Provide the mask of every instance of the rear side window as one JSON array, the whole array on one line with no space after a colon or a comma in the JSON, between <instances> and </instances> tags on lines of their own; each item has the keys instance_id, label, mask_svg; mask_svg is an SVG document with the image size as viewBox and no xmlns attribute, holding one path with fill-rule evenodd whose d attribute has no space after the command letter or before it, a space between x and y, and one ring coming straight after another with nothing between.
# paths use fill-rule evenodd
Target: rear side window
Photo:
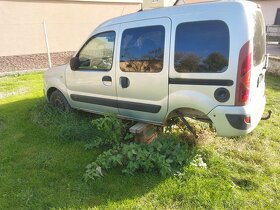
<instances>
[{"instance_id":1,"label":"rear side window","mask_svg":"<svg viewBox=\"0 0 280 210\"><path fill-rule=\"evenodd\" d=\"M120 63L120 69L125 72L160 72L163 67L164 46L165 34L165 30L163 26L151 26L134 28L130 29L126 29L123 33L121 42Z\"/></svg>"},{"instance_id":2,"label":"rear side window","mask_svg":"<svg viewBox=\"0 0 280 210\"><path fill-rule=\"evenodd\" d=\"M182 23L178 25L176 29L175 44L175 50L174 67L177 72L188 73L200 73L204 72L209 73L214 73L223 72L227 69L228 65L229 55L229 30L225 22L217 20L212 20L210 21L203 21Z\"/></svg>"},{"instance_id":3,"label":"rear side window","mask_svg":"<svg viewBox=\"0 0 280 210\"><path fill-rule=\"evenodd\" d=\"M254 16L255 24L254 28L253 47L253 60L254 66L256 66L260 64L263 60L265 55L265 41L266 43L265 36L265 28L264 21L262 15L263 14L259 11L257 11Z\"/></svg>"}]
</instances>

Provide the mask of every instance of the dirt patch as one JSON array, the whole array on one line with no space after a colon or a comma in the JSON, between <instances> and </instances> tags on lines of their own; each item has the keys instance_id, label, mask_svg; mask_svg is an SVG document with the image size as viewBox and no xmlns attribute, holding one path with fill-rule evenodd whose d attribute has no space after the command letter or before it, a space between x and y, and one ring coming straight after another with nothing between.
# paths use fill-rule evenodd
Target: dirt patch
<instances>
[{"instance_id":1,"label":"dirt patch","mask_svg":"<svg viewBox=\"0 0 280 210\"><path fill-rule=\"evenodd\" d=\"M0 57L0 72L6 72L23 70L48 68L48 57L46 53L41 54L24 55L16 56L4 56ZM60 65L64 64L69 62L70 58L73 56L74 52L70 51L70 52L51 53L51 57L52 63L53 66Z\"/></svg>"},{"instance_id":2,"label":"dirt patch","mask_svg":"<svg viewBox=\"0 0 280 210\"><path fill-rule=\"evenodd\" d=\"M27 88L21 88L14 91L10 92L0 92L0 99L1 99L11 96L16 95L23 94L29 91L28 90Z\"/></svg>"}]
</instances>

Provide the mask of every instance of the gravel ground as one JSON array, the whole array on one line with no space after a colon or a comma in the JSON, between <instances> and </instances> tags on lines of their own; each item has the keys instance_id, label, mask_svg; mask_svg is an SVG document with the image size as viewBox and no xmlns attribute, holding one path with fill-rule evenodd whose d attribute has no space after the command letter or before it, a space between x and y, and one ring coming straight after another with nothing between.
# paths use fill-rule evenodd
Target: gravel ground
<instances>
[{"instance_id":1,"label":"gravel ground","mask_svg":"<svg viewBox=\"0 0 280 210\"><path fill-rule=\"evenodd\" d=\"M48 66L48 58L47 54L34 54L32 55L11 56L4 56L0 57L0 73L3 72L7 72L23 70L41 69L49 67ZM51 58L52 64L53 66L60 65L67 63L68 63L74 52L60 52L58 53L51 53Z\"/></svg>"},{"instance_id":2,"label":"gravel ground","mask_svg":"<svg viewBox=\"0 0 280 210\"><path fill-rule=\"evenodd\" d=\"M280 76L280 57L273 57L271 56L268 63L268 67L267 71L270 73L272 73Z\"/></svg>"},{"instance_id":3,"label":"gravel ground","mask_svg":"<svg viewBox=\"0 0 280 210\"><path fill-rule=\"evenodd\" d=\"M19 71L26 72L37 69L44 69L48 68L48 59L47 54L36 54L32 55L12 56L6 56L0 57L0 75L5 75L10 73ZM271 53L270 60L269 58L269 63L268 72L275 74L280 75L280 47L278 46L268 46L268 53ZM68 63L74 52L69 52L51 53L52 64L53 66L60 65L67 63ZM28 71L23 71L23 70L27 70Z\"/></svg>"},{"instance_id":4,"label":"gravel ground","mask_svg":"<svg viewBox=\"0 0 280 210\"><path fill-rule=\"evenodd\" d=\"M267 47L267 54L268 52L271 56L280 57L280 44L268 44Z\"/></svg>"}]
</instances>

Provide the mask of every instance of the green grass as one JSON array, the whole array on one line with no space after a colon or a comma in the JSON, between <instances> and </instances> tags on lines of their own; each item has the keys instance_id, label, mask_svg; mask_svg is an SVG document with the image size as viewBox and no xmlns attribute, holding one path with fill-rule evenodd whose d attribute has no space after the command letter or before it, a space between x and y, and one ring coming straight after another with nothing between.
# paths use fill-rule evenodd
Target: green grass
<instances>
[{"instance_id":1,"label":"green grass","mask_svg":"<svg viewBox=\"0 0 280 210\"><path fill-rule=\"evenodd\" d=\"M133 208L148 209L190 209L197 208L218 209L225 208L280 209L280 78L272 75L267 75L267 109L272 109L274 113L270 120L261 122L251 134L237 138L222 138L218 137L203 128L199 130L200 136L196 143L197 153L202 156L208 167L203 168L192 165L184 167L181 172L169 177L160 177L155 174L146 174L140 173L134 176L123 175L119 169L111 171L103 178L93 182L85 183L82 178L85 171L85 166L95 160L100 151L96 150L92 151L85 150L86 140L97 132L93 128L87 127L91 119L96 116L78 113L65 117L59 113L49 112L43 98L42 73L21 75L0 78L0 122L0 209L117 209L129 209Z\"/></svg>"}]
</instances>

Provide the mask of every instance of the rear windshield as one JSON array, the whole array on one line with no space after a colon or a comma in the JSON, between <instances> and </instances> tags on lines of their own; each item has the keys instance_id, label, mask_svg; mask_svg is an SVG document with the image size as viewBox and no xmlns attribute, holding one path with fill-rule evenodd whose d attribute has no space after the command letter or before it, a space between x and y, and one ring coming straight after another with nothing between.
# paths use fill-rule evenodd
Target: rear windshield
<instances>
[{"instance_id":1,"label":"rear windshield","mask_svg":"<svg viewBox=\"0 0 280 210\"><path fill-rule=\"evenodd\" d=\"M203 72L210 73L216 73L223 72L227 69L228 65L229 55L229 47L230 41L228 25L224 22L219 20L211 20L207 21L188 22L179 24L176 29L175 44L175 50L174 67L177 72L188 73L199 73Z\"/></svg>"},{"instance_id":2,"label":"rear windshield","mask_svg":"<svg viewBox=\"0 0 280 210\"><path fill-rule=\"evenodd\" d=\"M260 64L264 59L265 53L265 41L266 43L265 36L265 26L262 14L260 11L257 11L254 15L255 24L254 28L253 47L253 60L254 66L256 66Z\"/></svg>"}]
</instances>

